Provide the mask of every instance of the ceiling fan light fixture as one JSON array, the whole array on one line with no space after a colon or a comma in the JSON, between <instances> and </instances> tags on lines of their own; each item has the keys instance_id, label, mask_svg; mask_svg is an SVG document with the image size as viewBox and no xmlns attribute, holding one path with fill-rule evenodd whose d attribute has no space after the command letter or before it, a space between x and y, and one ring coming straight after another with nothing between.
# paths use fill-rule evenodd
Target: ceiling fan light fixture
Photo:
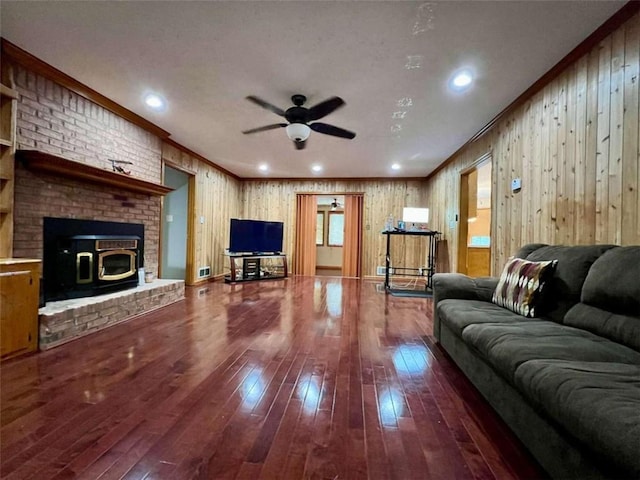
<instances>
[{"instance_id":1,"label":"ceiling fan light fixture","mask_svg":"<svg viewBox=\"0 0 640 480\"><path fill-rule=\"evenodd\" d=\"M286 133L290 140L297 142L302 142L308 139L311 130L309 126L305 124L301 123L290 123L286 128Z\"/></svg>"}]
</instances>

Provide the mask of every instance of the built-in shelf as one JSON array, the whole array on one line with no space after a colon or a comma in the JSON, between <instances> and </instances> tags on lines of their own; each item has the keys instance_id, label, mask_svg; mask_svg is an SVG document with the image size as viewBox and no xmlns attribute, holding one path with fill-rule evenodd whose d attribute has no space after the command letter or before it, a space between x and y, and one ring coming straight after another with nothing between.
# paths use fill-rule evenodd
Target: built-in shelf
<instances>
[{"instance_id":1,"label":"built-in shelf","mask_svg":"<svg viewBox=\"0 0 640 480\"><path fill-rule=\"evenodd\" d=\"M57 174L63 177L87 181L96 184L116 187L133 192L161 196L165 195L174 189L157 183L146 181L120 173L107 170L70 160L54 155L34 150L17 150L15 156L28 170Z\"/></svg>"},{"instance_id":2,"label":"built-in shelf","mask_svg":"<svg viewBox=\"0 0 640 480\"><path fill-rule=\"evenodd\" d=\"M3 63L2 74L2 81L8 84L0 83L0 258L12 257L13 251L13 228L14 220L13 215L14 183L14 158L16 123L16 117L18 92L7 85L13 85L11 65L6 70ZM4 342L1 348L4 352ZM4 321L4 309L3 311L3 325Z\"/></svg>"},{"instance_id":3,"label":"built-in shelf","mask_svg":"<svg viewBox=\"0 0 640 480\"><path fill-rule=\"evenodd\" d=\"M18 99L18 92L14 89L2 84L0 84L0 95L8 97L14 99Z\"/></svg>"}]
</instances>

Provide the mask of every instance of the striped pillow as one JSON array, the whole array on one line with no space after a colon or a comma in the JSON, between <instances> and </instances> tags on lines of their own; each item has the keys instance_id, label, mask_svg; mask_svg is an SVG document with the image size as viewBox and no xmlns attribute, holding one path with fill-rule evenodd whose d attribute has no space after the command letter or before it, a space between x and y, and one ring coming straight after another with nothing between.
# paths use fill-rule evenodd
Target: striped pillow
<instances>
[{"instance_id":1,"label":"striped pillow","mask_svg":"<svg viewBox=\"0 0 640 480\"><path fill-rule=\"evenodd\" d=\"M541 304L542 294L546 281L552 276L557 264L557 260L533 262L518 258L512 258L507 263L504 268L498 284L492 298L493 303L526 317L532 318L539 314Z\"/></svg>"}]
</instances>

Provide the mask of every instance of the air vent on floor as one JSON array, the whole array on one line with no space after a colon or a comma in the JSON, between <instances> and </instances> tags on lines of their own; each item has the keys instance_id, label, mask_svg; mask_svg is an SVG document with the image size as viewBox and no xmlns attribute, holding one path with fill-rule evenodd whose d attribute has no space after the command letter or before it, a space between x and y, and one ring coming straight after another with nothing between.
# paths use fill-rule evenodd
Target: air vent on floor
<instances>
[{"instance_id":1,"label":"air vent on floor","mask_svg":"<svg viewBox=\"0 0 640 480\"><path fill-rule=\"evenodd\" d=\"M385 276L386 274L386 267L384 266L377 266L376 273L377 276ZM388 273L393 274L393 269L391 266Z\"/></svg>"},{"instance_id":2,"label":"air vent on floor","mask_svg":"<svg viewBox=\"0 0 640 480\"><path fill-rule=\"evenodd\" d=\"M207 266L199 268L198 274L198 278L205 278L210 276L210 266Z\"/></svg>"}]
</instances>

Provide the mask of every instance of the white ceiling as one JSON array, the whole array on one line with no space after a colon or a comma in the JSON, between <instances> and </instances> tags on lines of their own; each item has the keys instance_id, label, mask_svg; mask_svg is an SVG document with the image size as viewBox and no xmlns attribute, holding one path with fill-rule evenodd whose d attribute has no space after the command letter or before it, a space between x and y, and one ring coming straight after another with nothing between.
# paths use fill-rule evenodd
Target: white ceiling
<instances>
[{"instance_id":1,"label":"white ceiling","mask_svg":"<svg viewBox=\"0 0 640 480\"><path fill-rule=\"evenodd\" d=\"M171 138L241 177L418 177L427 175L624 4L620 1L456 1L429 2L393 1L226 1L95 1L17 2L1 0L1 36L168 131ZM358 133L353 141L312 132L306 150L296 151L282 128L245 136L240 131L282 121L280 117L245 100L246 95L256 95L286 110L291 105L290 96L298 92L308 97L308 107L335 95L344 99L347 105L321 120ZM463 67L472 68L477 79L465 93L451 93L446 84L454 71ZM141 100L146 91L156 91L169 101L164 113L151 112ZM266 174L256 170L259 163L268 163L270 170ZM325 168L317 175L309 169L315 162ZM395 161L402 166L397 172L389 168Z\"/></svg>"}]
</instances>

